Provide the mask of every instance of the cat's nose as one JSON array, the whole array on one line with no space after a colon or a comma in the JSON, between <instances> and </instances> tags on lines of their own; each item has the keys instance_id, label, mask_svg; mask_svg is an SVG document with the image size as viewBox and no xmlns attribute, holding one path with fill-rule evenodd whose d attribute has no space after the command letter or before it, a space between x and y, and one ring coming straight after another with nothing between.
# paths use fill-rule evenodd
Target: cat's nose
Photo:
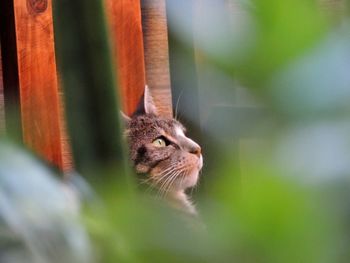
<instances>
[{"instance_id":1,"label":"cat's nose","mask_svg":"<svg viewBox=\"0 0 350 263\"><path fill-rule=\"evenodd\" d=\"M199 157L201 154L201 147L198 145L194 145L192 148L191 146L190 153L197 155Z\"/></svg>"}]
</instances>

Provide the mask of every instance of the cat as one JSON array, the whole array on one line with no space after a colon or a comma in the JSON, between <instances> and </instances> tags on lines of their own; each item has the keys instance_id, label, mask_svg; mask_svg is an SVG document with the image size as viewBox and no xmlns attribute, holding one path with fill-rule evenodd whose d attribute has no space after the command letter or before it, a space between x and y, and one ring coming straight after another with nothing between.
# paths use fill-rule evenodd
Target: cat
<instances>
[{"instance_id":1,"label":"cat","mask_svg":"<svg viewBox=\"0 0 350 263\"><path fill-rule=\"evenodd\" d=\"M137 173L147 175L143 181L153 188L173 207L191 215L197 215L197 211L185 192L186 189L193 187L197 184L198 178L203 165L203 159L200 146L185 135L186 130L180 122L173 118L167 118L160 116L149 88L146 85L143 98L139 105L139 109L130 117L123 114L125 125L125 135L128 143L131 162L134 166Z\"/></svg>"}]
</instances>

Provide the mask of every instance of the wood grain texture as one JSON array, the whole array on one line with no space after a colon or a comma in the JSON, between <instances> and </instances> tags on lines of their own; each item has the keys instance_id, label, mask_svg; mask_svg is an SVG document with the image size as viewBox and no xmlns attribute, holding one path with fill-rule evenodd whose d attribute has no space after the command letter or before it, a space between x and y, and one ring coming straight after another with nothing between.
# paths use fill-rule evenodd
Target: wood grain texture
<instances>
[{"instance_id":1,"label":"wood grain texture","mask_svg":"<svg viewBox=\"0 0 350 263\"><path fill-rule=\"evenodd\" d=\"M105 2L106 10L108 17L115 61L117 65L116 69L119 83L119 90L122 100L122 109L127 115L131 115L135 111L139 101L142 96L145 84L145 73L144 52L142 31L141 18L141 13L140 0L106 0Z\"/></svg>"},{"instance_id":2,"label":"wood grain texture","mask_svg":"<svg viewBox=\"0 0 350 263\"><path fill-rule=\"evenodd\" d=\"M66 116L65 111L66 108L64 102L64 96L62 88L61 81L59 73L57 74L58 78L58 87L59 101L58 99L59 111L60 128L61 136L61 144L62 150L61 148L62 154L61 152L62 158L62 170L64 174L66 178L72 174L70 172L74 171L74 166L72 154L72 150L69 136L68 135L67 125L65 117Z\"/></svg>"},{"instance_id":3,"label":"wood grain texture","mask_svg":"<svg viewBox=\"0 0 350 263\"><path fill-rule=\"evenodd\" d=\"M23 140L26 145L52 164L57 166L63 170L60 122L59 103L58 88L55 57L51 1L14 0L14 9L16 36L18 65L20 102L22 121Z\"/></svg>"},{"instance_id":4,"label":"wood grain texture","mask_svg":"<svg viewBox=\"0 0 350 263\"><path fill-rule=\"evenodd\" d=\"M167 21L165 0L142 0L142 20L144 44L146 75L146 81L151 90L161 114L168 117L172 117L172 103L170 79L169 64L168 44Z\"/></svg>"}]
</instances>

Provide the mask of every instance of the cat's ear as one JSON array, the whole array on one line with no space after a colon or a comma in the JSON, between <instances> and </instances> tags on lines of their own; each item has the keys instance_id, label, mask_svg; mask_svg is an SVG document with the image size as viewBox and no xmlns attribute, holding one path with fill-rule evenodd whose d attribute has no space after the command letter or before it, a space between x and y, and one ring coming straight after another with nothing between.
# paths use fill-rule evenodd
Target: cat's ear
<instances>
[{"instance_id":1,"label":"cat's ear","mask_svg":"<svg viewBox=\"0 0 350 263\"><path fill-rule=\"evenodd\" d=\"M144 92L144 103L145 113L148 114L158 115L158 111L151 93L149 88L146 84Z\"/></svg>"},{"instance_id":2,"label":"cat's ear","mask_svg":"<svg viewBox=\"0 0 350 263\"><path fill-rule=\"evenodd\" d=\"M131 120L131 118L124 113L125 112L120 111L120 115L122 120L123 120L124 125L127 126Z\"/></svg>"}]
</instances>

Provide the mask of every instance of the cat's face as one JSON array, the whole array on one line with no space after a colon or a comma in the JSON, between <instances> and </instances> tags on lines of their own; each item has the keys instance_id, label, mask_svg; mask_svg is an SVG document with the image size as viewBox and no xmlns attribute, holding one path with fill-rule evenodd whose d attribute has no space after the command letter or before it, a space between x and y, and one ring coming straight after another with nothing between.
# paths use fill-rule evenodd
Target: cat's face
<instances>
[{"instance_id":1,"label":"cat's face","mask_svg":"<svg viewBox=\"0 0 350 263\"><path fill-rule=\"evenodd\" d=\"M157 188L164 193L173 191L184 190L189 187L195 186L197 182L199 173L203 164L203 160L200 146L185 135L185 130L183 125L174 119L170 119L159 117L148 90L146 90L144 103L145 107L145 114L135 116L127 122L126 133L132 162L133 162L138 173L144 173L149 175L145 179L150 184Z\"/></svg>"}]
</instances>

